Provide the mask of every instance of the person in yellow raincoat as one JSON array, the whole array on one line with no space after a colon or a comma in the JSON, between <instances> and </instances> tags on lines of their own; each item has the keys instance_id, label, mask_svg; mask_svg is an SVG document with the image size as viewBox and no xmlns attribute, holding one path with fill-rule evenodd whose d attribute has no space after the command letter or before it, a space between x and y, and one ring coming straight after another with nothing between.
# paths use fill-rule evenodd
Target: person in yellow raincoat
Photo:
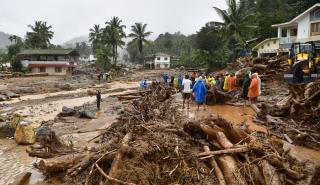
<instances>
[{"instance_id":1,"label":"person in yellow raincoat","mask_svg":"<svg viewBox=\"0 0 320 185\"><path fill-rule=\"evenodd\" d=\"M226 73L225 76L223 89L224 91L228 91L229 89L228 90L228 85L229 77L230 77L228 73Z\"/></svg>"},{"instance_id":2,"label":"person in yellow raincoat","mask_svg":"<svg viewBox=\"0 0 320 185\"><path fill-rule=\"evenodd\" d=\"M178 82L178 78L174 78L174 88L178 89L179 87Z\"/></svg>"}]
</instances>

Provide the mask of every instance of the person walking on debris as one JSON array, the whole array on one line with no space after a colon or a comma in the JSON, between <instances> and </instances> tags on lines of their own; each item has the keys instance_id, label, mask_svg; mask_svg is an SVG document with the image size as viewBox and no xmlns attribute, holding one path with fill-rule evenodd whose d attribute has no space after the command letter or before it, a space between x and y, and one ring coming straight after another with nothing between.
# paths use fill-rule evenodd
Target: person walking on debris
<instances>
[{"instance_id":1,"label":"person walking on debris","mask_svg":"<svg viewBox=\"0 0 320 185\"><path fill-rule=\"evenodd\" d=\"M101 93L98 89L96 95L97 111L98 110L99 112L100 109L101 97Z\"/></svg>"},{"instance_id":2,"label":"person walking on debris","mask_svg":"<svg viewBox=\"0 0 320 185\"><path fill-rule=\"evenodd\" d=\"M185 102L187 99L187 107L189 110L189 105L191 93L191 89L192 81L190 80L188 75L186 75L184 80L182 82L182 88L183 104L183 110L185 106Z\"/></svg>"},{"instance_id":3,"label":"person walking on debris","mask_svg":"<svg viewBox=\"0 0 320 185\"><path fill-rule=\"evenodd\" d=\"M260 96L262 91L261 90L261 79L258 74L259 73L254 73L257 78L258 84L258 95Z\"/></svg>"},{"instance_id":4,"label":"person walking on debris","mask_svg":"<svg viewBox=\"0 0 320 185\"><path fill-rule=\"evenodd\" d=\"M294 74L293 79L294 81L292 82L297 83L303 83L303 77L304 73L302 68L301 65L298 64L297 68L294 70Z\"/></svg>"},{"instance_id":5,"label":"person walking on debris","mask_svg":"<svg viewBox=\"0 0 320 185\"><path fill-rule=\"evenodd\" d=\"M249 87L248 96L249 99L251 103L254 103L257 99L257 98L259 95L259 87L258 80L256 74L253 74L251 78L251 82Z\"/></svg>"},{"instance_id":6,"label":"person walking on debris","mask_svg":"<svg viewBox=\"0 0 320 185\"><path fill-rule=\"evenodd\" d=\"M165 72L163 75L163 80L165 85L167 82L169 77L168 76Z\"/></svg>"},{"instance_id":7,"label":"person walking on debris","mask_svg":"<svg viewBox=\"0 0 320 185\"><path fill-rule=\"evenodd\" d=\"M143 79L143 81L142 79L140 83L140 87L142 90L146 90L147 88L147 80Z\"/></svg>"},{"instance_id":8,"label":"person walking on debris","mask_svg":"<svg viewBox=\"0 0 320 185\"><path fill-rule=\"evenodd\" d=\"M230 77L228 73L228 71L225 75L223 89L224 91L228 91L228 85L229 77Z\"/></svg>"},{"instance_id":9,"label":"person walking on debris","mask_svg":"<svg viewBox=\"0 0 320 185\"><path fill-rule=\"evenodd\" d=\"M248 99L248 93L251 82L250 71L248 71L245 76L245 78L242 85L243 90L242 93L241 97L246 100Z\"/></svg>"},{"instance_id":10,"label":"person walking on debris","mask_svg":"<svg viewBox=\"0 0 320 185\"><path fill-rule=\"evenodd\" d=\"M102 76L102 74L100 73L98 74L98 78L99 84L100 84Z\"/></svg>"},{"instance_id":11,"label":"person walking on debris","mask_svg":"<svg viewBox=\"0 0 320 185\"><path fill-rule=\"evenodd\" d=\"M181 74L179 74L178 79L178 88L180 92L182 88L183 79Z\"/></svg>"},{"instance_id":12,"label":"person walking on debris","mask_svg":"<svg viewBox=\"0 0 320 185\"><path fill-rule=\"evenodd\" d=\"M204 83L202 76L201 78L201 75L194 85L192 90L193 94L194 92L195 100L198 106L198 111L201 104L202 105L204 106L204 110L206 110L205 103L207 91L207 89L205 85L205 81Z\"/></svg>"}]
</instances>

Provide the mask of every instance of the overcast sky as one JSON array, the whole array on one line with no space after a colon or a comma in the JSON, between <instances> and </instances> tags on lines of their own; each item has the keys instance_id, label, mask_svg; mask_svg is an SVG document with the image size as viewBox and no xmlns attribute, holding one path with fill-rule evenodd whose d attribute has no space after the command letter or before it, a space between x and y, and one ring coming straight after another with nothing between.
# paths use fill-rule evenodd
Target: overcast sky
<instances>
[{"instance_id":1,"label":"overcast sky","mask_svg":"<svg viewBox=\"0 0 320 185\"><path fill-rule=\"evenodd\" d=\"M215 6L226 9L225 0L0 0L0 31L25 37L24 36L29 29L26 25L32 24L37 20L47 21L49 25L52 25L55 34L52 42L55 44L61 44L66 41L78 36L87 35L91 27L95 24L103 24L113 16L117 16L123 20L123 22L127 27L126 32L130 32L130 26L136 22L148 23L148 30L153 32L153 39L160 33L169 32L171 33L180 31L184 34L190 34L194 33L202 27L206 22L213 21L220 21L220 19L212 7Z\"/></svg>"}]
</instances>

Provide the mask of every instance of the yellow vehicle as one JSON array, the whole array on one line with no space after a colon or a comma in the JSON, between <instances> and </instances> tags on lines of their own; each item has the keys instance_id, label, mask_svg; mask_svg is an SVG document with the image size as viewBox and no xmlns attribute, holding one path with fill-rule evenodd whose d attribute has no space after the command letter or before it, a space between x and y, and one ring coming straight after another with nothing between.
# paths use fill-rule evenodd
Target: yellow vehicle
<instances>
[{"instance_id":1,"label":"yellow vehicle","mask_svg":"<svg viewBox=\"0 0 320 185\"><path fill-rule=\"evenodd\" d=\"M320 58L320 48L317 48L316 43L314 42L311 42L307 43L296 43L292 44L288 61L289 66L290 64L290 69L288 73L284 75L284 78L286 82L293 82L294 77L293 75L297 67L300 66L302 67L304 74L304 82L308 82L313 81L320 78L319 70Z\"/></svg>"}]
</instances>

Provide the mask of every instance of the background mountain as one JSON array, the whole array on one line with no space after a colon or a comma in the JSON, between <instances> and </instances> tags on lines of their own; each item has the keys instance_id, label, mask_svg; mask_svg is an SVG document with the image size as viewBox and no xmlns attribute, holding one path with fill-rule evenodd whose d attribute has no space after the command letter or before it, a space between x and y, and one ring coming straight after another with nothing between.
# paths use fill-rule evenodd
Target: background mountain
<instances>
[{"instance_id":1,"label":"background mountain","mask_svg":"<svg viewBox=\"0 0 320 185\"><path fill-rule=\"evenodd\" d=\"M4 48L8 45L10 44L10 40L8 39L10 36L10 34L5 33L1 31L0 32L0 48Z\"/></svg>"},{"instance_id":2,"label":"background mountain","mask_svg":"<svg viewBox=\"0 0 320 185\"><path fill-rule=\"evenodd\" d=\"M80 37L76 37L70 40L65 42L65 43L62 44L63 47L68 48L75 48L77 42L78 43L84 42L89 43L89 39L88 36L78 36Z\"/></svg>"}]
</instances>

